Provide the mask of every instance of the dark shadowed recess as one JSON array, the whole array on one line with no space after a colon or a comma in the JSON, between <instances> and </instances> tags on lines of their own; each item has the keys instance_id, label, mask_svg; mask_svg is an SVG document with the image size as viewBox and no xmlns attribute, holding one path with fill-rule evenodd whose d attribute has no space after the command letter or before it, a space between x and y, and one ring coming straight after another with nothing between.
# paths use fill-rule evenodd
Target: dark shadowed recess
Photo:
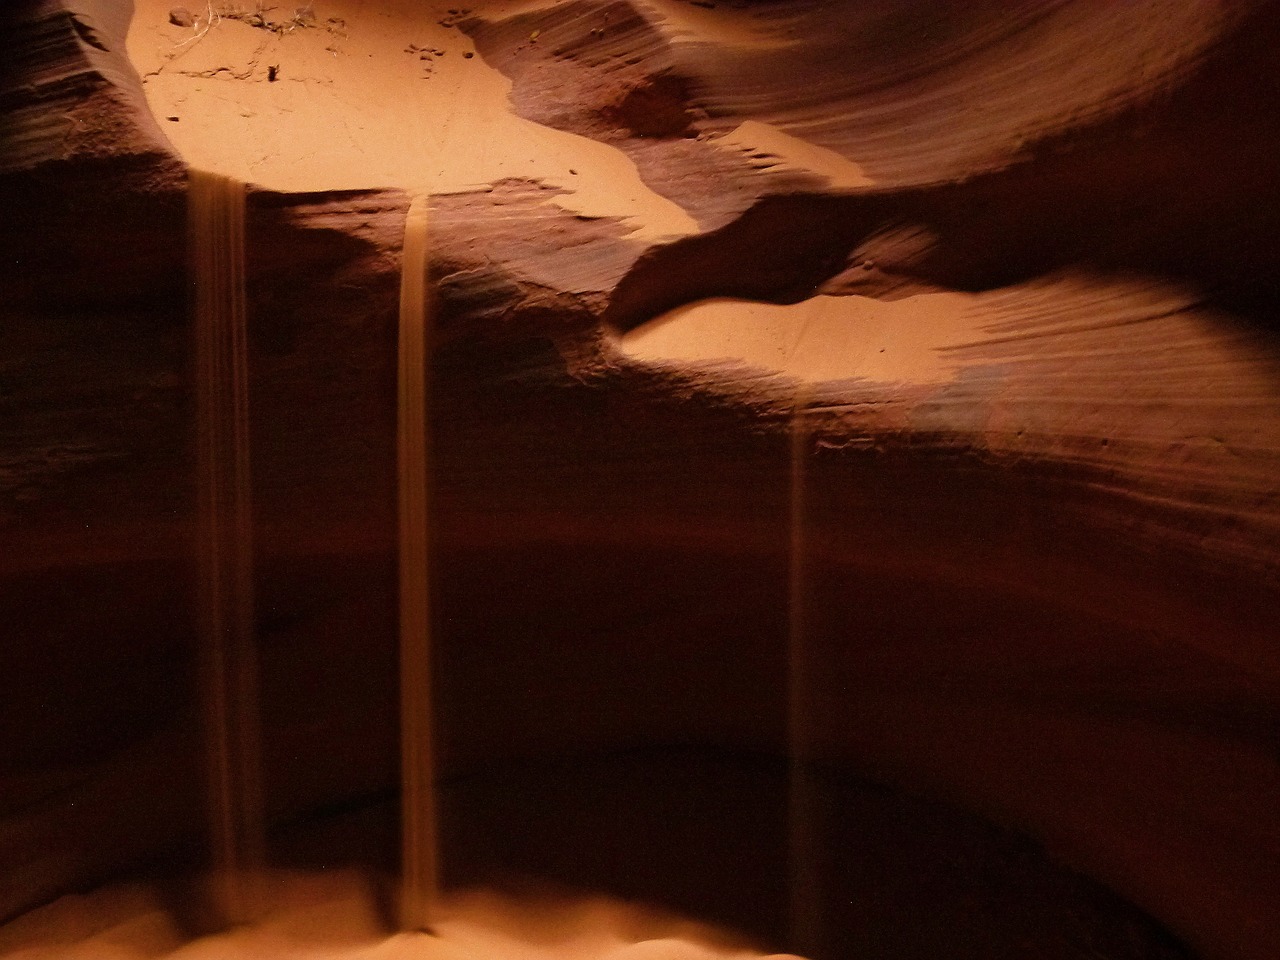
<instances>
[{"instance_id":1,"label":"dark shadowed recess","mask_svg":"<svg viewBox=\"0 0 1280 960\"><path fill-rule=\"evenodd\" d=\"M543 883L652 901L745 930L772 948L784 948L784 708L788 462L785 437L741 428L742 410L703 398L672 398L653 386L568 382L546 342L492 357L455 342L437 370L434 580L438 713L445 778L446 868L453 883ZM1058 676L1064 713L1161 709L1131 681L1152 675L1154 660L1096 661L1117 633L1106 614L1161 579L1152 562L1101 545L1060 516L1064 506L981 469L940 474L926 457L892 461L834 457L815 476L815 521L835 531L813 588L813 654L836 685L839 732L883 705L962 702L966 690L998 702L1035 702L1038 674ZM325 867L354 862L391 870L395 847L394 524L378 504L391 442L381 436L362 494L322 511L347 468L302 483L292 465L260 461L265 511L259 518L258 590L268 795L275 861ZM920 793L878 787L878 771L844 758L819 769L830 957L960 957L1163 958L1189 955L1132 908L1057 864L1032 842ZM186 610L180 566L136 572L118 600L83 591L82 618L121 608L115 642L88 658L50 668L49 689L73 698L90 673L129 678L130 687L91 691L95 722L144 740L161 719L176 725L190 702L175 611ZM103 816L145 844L98 852L86 841L73 887L90 885L158 857L170 864L199 843L199 805L163 751L144 795L131 791ZM1026 597L1027 587L1059 581L1063 567L1030 572L1036 536L1051 537L1080 596L1099 596L1100 610L1071 611ZM1165 722L1237 727L1213 714L1216 688L1208 681L1191 716L1178 695ZM148 671L117 662L136 649L135 634L158 638ZM1046 636L1098 635L1082 664ZM289 421L305 435L328 408L293 406ZM112 717L112 710L153 697L156 717ZM904 709L895 736L928 738ZM346 460L344 430L327 438Z\"/></svg>"}]
</instances>

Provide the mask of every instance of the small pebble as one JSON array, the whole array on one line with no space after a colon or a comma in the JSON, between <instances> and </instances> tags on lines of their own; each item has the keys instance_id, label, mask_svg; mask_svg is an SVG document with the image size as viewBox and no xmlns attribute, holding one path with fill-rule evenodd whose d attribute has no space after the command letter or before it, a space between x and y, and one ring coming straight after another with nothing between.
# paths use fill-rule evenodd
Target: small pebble
<instances>
[{"instance_id":1,"label":"small pebble","mask_svg":"<svg viewBox=\"0 0 1280 960\"><path fill-rule=\"evenodd\" d=\"M470 59L474 57L474 52L468 51L463 53L463 57L466 59Z\"/></svg>"},{"instance_id":2,"label":"small pebble","mask_svg":"<svg viewBox=\"0 0 1280 960\"><path fill-rule=\"evenodd\" d=\"M194 26L195 21L194 17L190 11L184 7L175 7L170 10L168 15L170 23L176 26L183 27L190 27Z\"/></svg>"}]
</instances>

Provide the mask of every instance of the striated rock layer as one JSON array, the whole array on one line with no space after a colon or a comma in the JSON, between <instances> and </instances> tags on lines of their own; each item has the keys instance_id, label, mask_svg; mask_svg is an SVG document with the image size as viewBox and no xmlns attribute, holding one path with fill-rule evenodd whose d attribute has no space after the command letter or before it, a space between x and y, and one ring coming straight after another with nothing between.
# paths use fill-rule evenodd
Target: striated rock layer
<instances>
[{"instance_id":1,"label":"striated rock layer","mask_svg":"<svg viewBox=\"0 0 1280 960\"><path fill-rule=\"evenodd\" d=\"M431 383L437 720L447 790L445 878L473 884L516 873L664 903L786 944L779 887L741 876L781 875L788 613L803 616L806 730L829 783L831 954L1271 958L1280 933L1280 679L1280 340L1277 11L1270 3L985 3L635 0L448 4L338 0L262 14L215 2L175 25L168 0L17 0L0 11L6 54L0 66L0 325L0 531L0 914L6 918L121 873L191 858L202 833L194 709L194 358L185 252L187 163L250 180L247 228L256 574L268 808L278 859L385 866L395 763L395 315L402 227L411 196L429 195L437 312ZM804 548L801 602L787 609L792 543ZM804 478L803 530L791 530L794 476ZM660 837L672 869L644 861L645 837ZM1088 876L1154 918L1160 929L1066 869ZM808 435L801 470L789 463L797 417Z\"/></svg>"}]
</instances>

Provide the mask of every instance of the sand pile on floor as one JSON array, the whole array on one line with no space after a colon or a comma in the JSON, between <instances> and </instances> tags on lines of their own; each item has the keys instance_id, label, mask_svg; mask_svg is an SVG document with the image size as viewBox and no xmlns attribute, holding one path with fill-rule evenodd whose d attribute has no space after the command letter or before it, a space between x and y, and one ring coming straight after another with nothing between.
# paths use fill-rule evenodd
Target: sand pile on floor
<instances>
[{"instance_id":1,"label":"sand pile on floor","mask_svg":"<svg viewBox=\"0 0 1280 960\"><path fill-rule=\"evenodd\" d=\"M110 886L83 896L67 896L0 929L0 954L11 960L145 960L162 957L186 960L330 960L656 960L746 960L760 956L740 936L650 909L605 899L571 899L549 896L516 897L476 891L451 896L440 908L434 935L388 933L391 889L362 872L342 870L308 874L277 872L262 879L262 918L256 923L219 934L192 935L193 918L179 898L154 887L139 885Z\"/></svg>"}]
</instances>

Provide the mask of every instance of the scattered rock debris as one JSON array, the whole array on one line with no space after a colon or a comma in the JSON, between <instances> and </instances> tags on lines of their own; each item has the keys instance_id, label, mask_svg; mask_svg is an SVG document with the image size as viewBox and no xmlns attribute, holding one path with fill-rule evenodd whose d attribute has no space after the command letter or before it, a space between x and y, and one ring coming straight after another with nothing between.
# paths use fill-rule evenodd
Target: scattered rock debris
<instances>
[{"instance_id":1,"label":"scattered rock debris","mask_svg":"<svg viewBox=\"0 0 1280 960\"><path fill-rule=\"evenodd\" d=\"M264 4L264 0L256 0L254 8L250 10L234 3L225 3L215 7L210 3L205 14L193 13L185 7L174 7L169 12L169 22L177 26L194 28L201 31L195 39L200 39L213 27L223 20L236 21L257 29L262 29L282 37L302 28L320 27L312 2L296 6L292 15L277 20L269 15L278 8ZM330 32L343 37L346 24L342 18L330 17L323 26Z\"/></svg>"},{"instance_id":2,"label":"scattered rock debris","mask_svg":"<svg viewBox=\"0 0 1280 960\"><path fill-rule=\"evenodd\" d=\"M456 27L459 22L471 14L471 8L450 8L446 16L441 18L437 22L440 26L448 28Z\"/></svg>"},{"instance_id":3,"label":"scattered rock debris","mask_svg":"<svg viewBox=\"0 0 1280 960\"><path fill-rule=\"evenodd\" d=\"M225 20L236 21L253 28L265 30L281 39L299 29L308 28L322 29L334 38L324 49L335 57L341 52L337 43L347 37L345 20L340 17L330 17L322 23L316 18L313 1L296 6L292 15L282 20L273 19L269 15L278 8L266 4L263 0L255 0L254 10L247 10L238 3L223 3L216 5L210 0L204 10L193 13L186 7L174 7L169 12L169 23L195 30L193 35L176 43L159 69L142 76L143 83L162 72L166 66L178 56L182 48L201 41ZM257 55L242 73L224 65L212 70L196 72L182 71L183 75L204 78L226 75L238 80L251 80L257 69ZM274 82L279 79L280 64L268 67L268 81ZM260 55L265 48L265 44L257 51Z\"/></svg>"},{"instance_id":4,"label":"scattered rock debris","mask_svg":"<svg viewBox=\"0 0 1280 960\"><path fill-rule=\"evenodd\" d=\"M275 7L266 6L259 0L255 10L251 12L242 10L238 7L225 8L217 15L224 19L236 20L252 27L267 30L282 37L298 29L318 26L312 2L296 7L293 15L282 20L271 19L268 15Z\"/></svg>"},{"instance_id":5,"label":"scattered rock debris","mask_svg":"<svg viewBox=\"0 0 1280 960\"><path fill-rule=\"evenodd\" d=\"M424 77L430 77L436 60L446 55L447 50L436 47L420 46L415 43L409 43L404 52L412 56L416 56L421 61L424 68ZM468 53L463 56L470 56Z\"/></svg>"}]
</instances>

